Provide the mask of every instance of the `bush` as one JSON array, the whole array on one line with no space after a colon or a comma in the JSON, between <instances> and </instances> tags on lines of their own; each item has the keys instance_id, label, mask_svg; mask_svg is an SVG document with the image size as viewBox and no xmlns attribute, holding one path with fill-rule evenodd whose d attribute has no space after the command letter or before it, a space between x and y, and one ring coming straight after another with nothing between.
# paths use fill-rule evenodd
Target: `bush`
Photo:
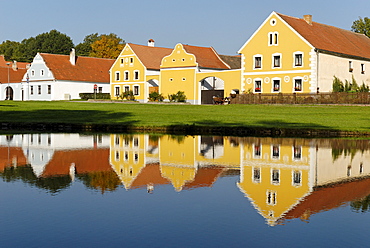
<instances>
[{"instance_id":1,"label":"bush","mask_svg":"<svg viewBox=\"0 0 370 248\"><path fill-rule=\"evenodd\" d=\"M187 99L186 96L183 91L179 91L175 94L168 95L168 98L170 102L186 102Z\"/></svg>"},{"instance_id":2,"label":"bush","mask_svg":"<svg viewBox=\"0 0 370 248\"><path fill-rule=\"evenodd\" d=\"M162 102L164 100L164 96L163 95L158 93L159 92L153 92L149 94L148 100L151 101L155 101Z\"/></svg>"},{"instance_id":3,"label":"bush","mask_svg":"<svg viewBox=\"0 0 370 248\"><path fill-rule=\"evenodd\" d=\"M134 101L135 99L135 95L134 97L133 91L130 90L130 91L123 92L119 97L122 100L127 99L125 100Z\"/></svg>"},{"instance_id":4,"label":"bush","mask_svg":"<svg viewBox=\"0 0 370 248\"><path fill-rule=\"evenodd\" d=\"M79 93L79 97L84 100L93 99L95 99L95 94L93 93ZM96 99L111 99L110 94L111 93L96 93Z\"/></svg>"}]
</instances>

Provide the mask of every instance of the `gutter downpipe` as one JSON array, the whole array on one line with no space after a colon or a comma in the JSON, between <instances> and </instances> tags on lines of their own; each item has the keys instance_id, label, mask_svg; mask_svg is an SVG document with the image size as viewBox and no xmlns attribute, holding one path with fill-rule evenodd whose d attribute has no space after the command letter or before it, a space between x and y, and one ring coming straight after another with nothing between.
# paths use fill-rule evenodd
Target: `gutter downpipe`
<instances>
[{"instance_id":1,"label":"gutter downpipe","mask_svg":"<svg viewBox=\"0 0 370 248\"><path fill-rule=\"evenodd\" d=\"M317 85L317 89L316 93L319 93L320 89L319 84L319 50L317 49L315 49L316 54L317 58L317 63L316 67L317 67L316 72L317 76L316 74Z\"/></svg>"}]
</instances>

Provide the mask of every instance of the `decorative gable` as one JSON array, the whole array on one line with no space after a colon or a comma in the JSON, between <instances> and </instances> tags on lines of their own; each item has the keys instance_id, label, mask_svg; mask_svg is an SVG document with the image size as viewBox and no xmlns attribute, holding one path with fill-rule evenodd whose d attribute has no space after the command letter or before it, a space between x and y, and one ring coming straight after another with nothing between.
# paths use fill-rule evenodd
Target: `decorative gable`
<instances>
[{"instance_id":1,"label":"decorative gable","mask_svg":"<svg viewBox=\"0 0 370 248\"><path fill-rule=\"evenodd\" d=\"M176 45L171 54L163 58L161 64L161 68L166 68L185 67L193 67L197 66L196 59L195 55L189 53L185 50L183 45L179 43L179 44Z\"/></svg>"}]
</instances>

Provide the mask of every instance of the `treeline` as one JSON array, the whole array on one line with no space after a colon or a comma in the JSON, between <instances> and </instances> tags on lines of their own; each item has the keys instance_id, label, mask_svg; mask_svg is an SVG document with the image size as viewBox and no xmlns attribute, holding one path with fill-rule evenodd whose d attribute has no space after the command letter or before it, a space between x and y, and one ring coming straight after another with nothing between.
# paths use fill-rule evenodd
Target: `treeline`
<instances>
[{"instance_id":1,"label":"treeline","mask_svg":"<svg viewBox=\"0 0 370 248\"><path fill-rule=\"evenodd\" d=\"M70 37L56 30L52 30L49 32L43 33L36 36L25 39L20 42L6 40L0 44L0 55L4 55L7 61L15 60L21 62L32 62L33 58L38 52L56 54L69 54L72 48L76 48L76 56L84 56L104 58L115 58L119 55L125 44L124 40L113 33L107 34L102 34L94 33L86 36L83 41L75 46Z\"/></svg>"}]
</instances>

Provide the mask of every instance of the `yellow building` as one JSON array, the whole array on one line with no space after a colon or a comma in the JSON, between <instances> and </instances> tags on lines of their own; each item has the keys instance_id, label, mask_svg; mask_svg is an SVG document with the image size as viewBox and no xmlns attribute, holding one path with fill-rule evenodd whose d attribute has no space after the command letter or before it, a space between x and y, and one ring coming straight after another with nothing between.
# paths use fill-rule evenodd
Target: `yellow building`
<instances>
[{"instance_id":1,"label":"yellow building","mask_svg":"<svg viewBox=\"0 0 370 248\"><path fill-rule=\"evenodd\" d=\"M160 64L163 57L171 53L172 49L159 47L155 47L153 39L148 41L148 46L127 43L116 60L110 70L110 76L111 88L110 90L112 99L119 99L122 93L132 91L133 94L136 100L140 102L147 102L148 100L149 93L153 91L158 91L159 84Z\"/></svg>"},{"instance_id":2,"label":"yellow building","mask_svg":"<svg viewBox=\"0 0 370 248\"><path fill-rule=\"evenodd\" d=\"M365 68L369 66L370 50L370 39L361 34L314 22L311 15L306 15L301 19L273 12L269 16L242 47L239 51L242 56L242 80L241 85L242 91L256 93L311 93L332 91L333 76L337 77L344 81L354 78L359 82L370 83Z\"/></svg>"},{"instance_id":3,"label":"yellow building","mask_svg":"<svg viewBox=\"0 0 370 248\"><path fill-rule=\"evenodd\" d=\"M220 55L211 47L203 47L177 44L171 54L162 59L161 67L159 91L165 96L175 93L179 91L183 91L187 98L187 102L194 104L211 104L214 96L222 97L227 96L235 89L239 90L240 82L240 56L230 56Z\"/></svg>"}]
</instances>

